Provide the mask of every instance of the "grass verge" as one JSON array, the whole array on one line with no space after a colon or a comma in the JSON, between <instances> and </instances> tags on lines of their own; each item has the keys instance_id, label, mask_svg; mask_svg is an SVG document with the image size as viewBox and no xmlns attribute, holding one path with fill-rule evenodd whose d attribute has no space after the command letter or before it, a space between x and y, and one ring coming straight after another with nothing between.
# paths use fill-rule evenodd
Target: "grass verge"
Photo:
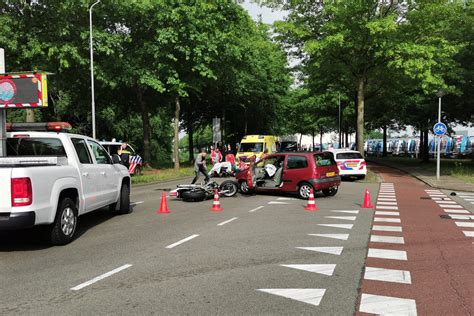
<instances>
[{"instance_id":1,"label":"grass verge","mask_svg":"<svg viewBox=\"0 0 474 316\"><path fill-rule=\"evenodd\" d=\"M144 171L144 174L137 176L132 177L132 184L144 184L148 183L159 182L170 181L186 177L194 176L194 168L190 167L184 167L177 170L173 169L160 169L148 170Z\"/></svg>"},{"instance_id":2,"label":"grass verge","mask_svg":"<svg viewBox=\"0 0 474 316\"><path fill-rule=\"evenodd\" d=\"M355 182L362 183L377 183L381 182L381 179L378 174L370 170L370 168L368 168L366 177L362 180L358 180Z\"/></svg>"}]
</instances>

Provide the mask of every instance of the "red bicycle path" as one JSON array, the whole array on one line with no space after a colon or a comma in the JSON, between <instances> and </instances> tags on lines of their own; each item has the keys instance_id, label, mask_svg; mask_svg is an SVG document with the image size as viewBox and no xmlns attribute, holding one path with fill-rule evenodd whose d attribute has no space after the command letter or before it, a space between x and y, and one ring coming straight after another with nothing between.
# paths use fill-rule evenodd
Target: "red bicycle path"
<instances>
[{"instance_id":1,"label":"red bicycle path","mask_svg":"<svg viewBox=\"0 0 474 316\"><path fill-rule=\"evenodd\" d=\"M460 228L455 225L454 220L441 218L440 215L447 215L433 200L425 198L429 195L424 191L431 188L409 175L391 168L379 166L372 167L382 178L383 182L394 184L398 206L400 214L401 224L386 223L392 226L402 226L403 233L383 232L373 232L371 234L391 236L403 236L406 244L384 244L369 242L369 248L380 248L406 251L408 260L404 261L370 258L366 259L366 266L411 271L411 284L403 284L368 280L362 279L360 293L410 299L416 300L417 315L474 315L474 238L465 237ZM359 311L356 315L369 315Z\"/></svg>"}]
</instances>

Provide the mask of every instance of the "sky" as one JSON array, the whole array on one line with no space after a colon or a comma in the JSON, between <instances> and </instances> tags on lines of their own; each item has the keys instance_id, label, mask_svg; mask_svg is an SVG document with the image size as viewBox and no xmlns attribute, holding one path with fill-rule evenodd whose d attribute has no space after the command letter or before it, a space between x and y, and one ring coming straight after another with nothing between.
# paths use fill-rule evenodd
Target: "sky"
<instances>
[{"instance_id":1,"label":"sky","mask_svg":"<svg viewBox=\"0 0 474 316\"><path fill-rule=\"evenodd\" d=\"M263 22L269 24L270 24L277 20L281 20L285 17L286 13L285 11L277 10L272 9L267 7L260 7L258 4L252 3L248 0L241 4L246 10L247 10L249 14L253 19L257 21L260 15Z\"/></svg>"}]
</instances>

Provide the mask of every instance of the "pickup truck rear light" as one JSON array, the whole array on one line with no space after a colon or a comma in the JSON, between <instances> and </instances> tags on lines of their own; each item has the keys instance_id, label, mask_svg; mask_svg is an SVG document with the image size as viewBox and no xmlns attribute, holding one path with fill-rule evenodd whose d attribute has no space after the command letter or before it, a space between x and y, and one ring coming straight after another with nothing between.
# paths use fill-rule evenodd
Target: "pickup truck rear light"
<instances>
[{"instance_id":1,"label":"pickup truck rear light","mask_svg":"<svg viewBox=\"0 0 474 316\"><path fill-rule=\"evenodd\" d=\"M30 178L24 177L26 178L11 178L11 197L12 207L28 206L32 204L32 186Z\"/></svg>"}]
</instances>

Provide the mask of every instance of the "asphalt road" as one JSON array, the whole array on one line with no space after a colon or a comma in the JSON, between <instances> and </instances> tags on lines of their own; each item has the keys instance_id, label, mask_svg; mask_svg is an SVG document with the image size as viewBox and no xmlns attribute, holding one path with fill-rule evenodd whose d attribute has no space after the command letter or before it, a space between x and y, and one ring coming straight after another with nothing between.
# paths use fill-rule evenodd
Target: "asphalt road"
<instances>
[{"instance_id":1,"label":"asphalt road","mask_svg":"<svg viewBox=\"0 0 474 316\"><path fill-rule=\"evenodd\" d=\"M40 239L36 230L0 233L0 315L49 314L195 314L199 315L230 314L286 314L351 315L374 308L367 294L375 294L386 275L373 274L379 281L367 280L367 266L379 262L367 257L369 248L383 248L384 244L369 242L373 235L387 235L387 232L372 232L376 225L394 225L373 222L375 209L360 209L365 187L370 189L374 203L380 185L344 182L336 196L326 198L319 195L316 200L319 211L309 212L304 210L306 202L287 195L255 195L221 199L222 212L210 212L212 201L190 203L169 199L170 214L157 214L162 191L174 188L176 183L135 187L132 192L134 213L116 217L104 210L80 217L77 240L67 246L51 247ZM397 184L398 178L394 176L388 180L395 183L394 189L383 184L382 191L410 190L411 184L423 195L423 185L406 183ZM402 215L412 211L406 199L407 210L401 210L403 228L411 228ZM407 241L407 246L388 245L390 249L407 247L411 259L410 245ZM415 249L421 253L432 246L427 243ZM423 280L417 279L417 290L423 289ZM457 195L459 203L471 204ZM399 304L390 301L381 307ZM420 246L415 237L412 244ZM459 239L446 242L459 243ZM383 199L379 194L378 203Z\"/></svg>"}]
</instances>

